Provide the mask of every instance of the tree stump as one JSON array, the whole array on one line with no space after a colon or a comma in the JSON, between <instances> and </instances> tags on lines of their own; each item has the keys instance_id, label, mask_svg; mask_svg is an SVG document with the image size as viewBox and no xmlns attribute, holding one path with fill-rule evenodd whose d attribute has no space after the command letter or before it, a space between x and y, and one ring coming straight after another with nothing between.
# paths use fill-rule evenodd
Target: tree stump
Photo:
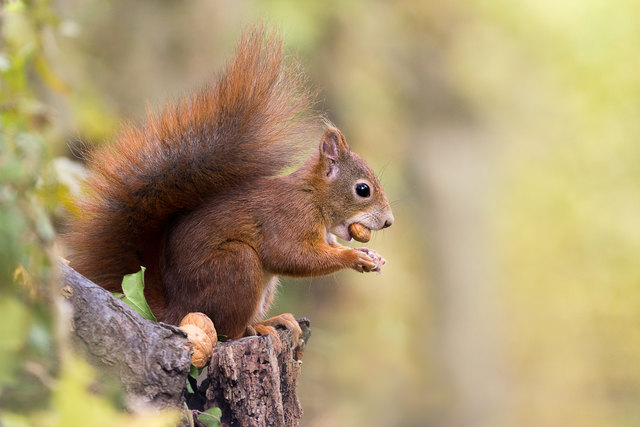
<instances>
[{"instance_id":1,"label":"tree stump","mask_svg":"<svg viewBox=\"0 0 640 427\"><path fill-rule=\"evenodd\" d=\"M270 335L243 338L222 344L215 348L208 371L207 383L205 383L206 401L205 408L218 407L222 410L222 422L231 426L297 426L302 415L302 410L296 394L297 384L301 368L301 361L304 345L310 335L309 323L308 319L297 319L303 331L302 341L299 346L292 342L289 331L279 329L280 342Z\"/></svg>"},{"instance_id":2,"label":"tree stump","mask_svg":"<svg viewBox=\"0 0 640 427\"><path fill-rule=\"evenodd\" d=\"M192 347L184 332L175 326L146 320L124 303L68 266L61 263L62 293L73 309L71 330L74 343L97 368L116 376L128 394L158 408L167 407L183 408L187 397L195 415L202 410L218 406L222 411L222 423L231 426L297 426L302 413L296 392L304 346L310 334L308 319L298 319L303 334L299 343L293 343L289 331L278 329L279 341L270 335L249 337L222 343L215 347L206 378L196 390L195 396L187 396L186 383L190 368Z\"/></svg>"}]
</instances>

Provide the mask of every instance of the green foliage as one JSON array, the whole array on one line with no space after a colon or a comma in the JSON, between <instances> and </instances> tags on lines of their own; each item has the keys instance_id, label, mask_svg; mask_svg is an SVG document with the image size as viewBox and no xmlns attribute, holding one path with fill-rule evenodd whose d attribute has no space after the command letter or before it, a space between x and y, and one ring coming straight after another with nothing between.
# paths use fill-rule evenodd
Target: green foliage
<instances>
[{"instance_id":1,"label":"green foliage","mask_svg":"<svg viewBox=\"0 0 640 427\"><path fill-rule=\"evenodd\" d=\"M194 387L198 386L197 385L197 380L200 375L202 371L203 370L198 368L192 364L190 367L190 372L186 380L186 388L188 393L192 395L195 393Z\"/></svg>"},{"instance_id":2,"label":"green foliage","mask_svg":"<svg viewBox=\"0 0 640 427\"><path fill-rule=\"evenodd\" d=\"M50 216L59 204L59 198L64 191L50 172L48 148L45 142L49 126L48 109L35 89L35 80L46 85L45 71L47 60L42 47L42 30L56 24L56 19L50 13L46 2L31 4L17 1L3 3L0 7L3 22L0 44L0 284L0 411L10 408L14 411L39 409L47 405L51 381L58 367L58 361L52 321L50 285L52 252L55 233Z\"/></svg>"},{"instance_id":3,"label":"green foliage","mask_svg":"<svg viewBox=\"0 0 640 427\"><path fill-rule=\"evenodd\" d=\"M191 365L190 370L189 376L193 378L193 379L197 379L201 373L202 371L203 370L196 367L193 365Z\"/></svg>"},{"instance_id":4,"label":"green foliage","mask_svg":"<svg viewBox=\"0 0 640 427\"><path fill-rule=\"evenodd\" d=\"M105 393L105 388L92 368L71 352L68 340L68 320L64 311L57 312L59 291L53 272L56 233L52 218L61 210L61 201L69 196L68 189L58 182L50 154L50 145L58 140L51 121L55 114L49 104L53 92L63 103L70 89L56 74L50 64L50 56L60 22L46 0L3 2L0 6L2 21L0 36L0 284L0 426L39 426L50 427L85 426L170 426L179 423L180 413L168 411L146 415L137 415L125 413L119 403ZM137 302L136 292L130 300Z\"/></svg>"},{"instance_id":5,"label":"green foliage","mask_svg":"<svg viewBox=\"0 0 640 427\"><path fill-rule=\"evenodd\" d=\"M195 411L197 420L208 426L221 426L221 417L222 413L220 408L215 407L203 412ZM194 396L197 386L197 380L203 369L196 368L194 365L191 365L189 374L187 378L187 392L191 396L187 398L188 403L192 398L201 399L205 396Z\"/></svg>"},{"instance_id":6,"label":"green foliage","mask_svg":"<svg viewBox=\"0 0 640 427\"><path fill-rule=\"evenodd\" d=\"M146 319L153 321L157 321L146 301L144 294L144 273L146 268L142 266L140 271L136 273L125 275L122 282L122 287L124 294L117 293L113 295L115 296L124 302Z\"/></svg>"},{"instance_id":7,"label":"green foliage","mask_svg":"<svg viewBox=\"0 0 640 427\"><path fill-rule=\"evenodd\" d=\"M37 425L45 427L54 426L78 426L85 425L109 427L114 426L174 426L179 422L181 414L176 410L140 415L128 414L118 411L110 401L91 391L93 381L96 375L92 368L84 360L77 358L66 360L59 378L59 382L52 396L52 411L35 414L32 419L36 421Z\"/></svg>"},{"instance_id":8,"label":"green foliage","mask_svg":"<svg viewBox=\"0 0 640 427\"><path fill-rule=\"evenodd\" d=\"M208 427L217 427L221 426L221 420L222 412L220 408L214 407L202 412L197 416L197 420L204 424Z\"/></svg>"},{"instance_id":9,"label":"green foliage","mask_svg":"<svg viewBox=\"0 0 640 427\"><path fill-rule=\"evenodd\" d=\"M192 395L196 392L195 391L193 387L190 382L189 378L187 378L186 383L186 389L188 393L188 394Z\"/></svg>"},{"instance_id":10,"label":"green foliage","mask_svg":"<svg viewBox=\"0 0 640 427\"><path fill-rule=\"evenodd\" d=\"M66 360L56 381L56 386L52 392L50 409L43 411L39 411L26 415L15 412L11 410L0 412L0 424L10 426L74 427L87 425L108 427L113 426L146 426L167 427L176 425L181 420L181 414L176 410L140 415L126 414L116 409L110 401L92 391L95 386L93 382L96 375L92 367L80 358L73 357Z\"/></svg>"},{"instance_id":11,"label":"green foliage","mask_svg":"<svg viewBox=\"0 0 640 427\"><path fill-rule=\"evenodd\" d=\"M24 346L28 336L30 314L28 308L14 297L6 297L0 301L0 311L5 319L10 319L12 322L0 322L0 356L0 384L11 385L17 383L18 377L14 374L18 367L21 360L21 356L20 351Z\"/></svg>"}]
</instances>

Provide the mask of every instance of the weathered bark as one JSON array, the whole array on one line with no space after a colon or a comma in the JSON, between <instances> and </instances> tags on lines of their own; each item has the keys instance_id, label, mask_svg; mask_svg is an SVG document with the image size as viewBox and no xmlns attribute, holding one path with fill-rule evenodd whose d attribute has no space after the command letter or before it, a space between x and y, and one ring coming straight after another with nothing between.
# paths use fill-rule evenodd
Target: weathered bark
<instances>
[{"instance_id":1,"label":"weathered bark","mask_svg":"<svg viewBox=\"0 0 640 427\"><path fill-rule=\"evenodd\" d=\"M214 351L208 373L208 384L206 384L206 401L205 408L218 407L222 410L222 422L231 426L297 426L303 412L296 394L297 383L300 373L301 358L304 346L310 334L308 319L299 319L298 321L303 330L302 344L292 343L290 332L283 330L279 330L280 344L271 336L250 337L232 341L217 346Z\"/></svg>"},{"instance_id":2,"label":"weathered bark","mask_svg":"<svg viewBox=\"0 0 640 427\"><path fill-rule=\"evenodd\" d=\"M157 407L184 407L186 380L189 372L191 357L191 346L184 332L172 325L147 321L125 304L66 265L60 265L63 284L62 295L72 304L72 335L75 345L99 368L117 377L129 395L136 397ZM188 402L194 413L214 407L221 407L223 422L228 425L255 426L285 426L297 425L302 413L296 390L304 346L310 334L308 319L298 319L304 334L300 343L293 343L289 331L278 330L280 343L271 335L248 337L220 344L215 347L206 379Z\"/></svg>"},{"instance_id":3,"label":"weathered bark","mask_svg":"<svg viewBox=\"0 0 640 427\"><path fill-rule=\"evenodd\" d=\"M63 282L62 295L73 305L72 326L74 344L97 366L116 376L123 385L127 393L157 407L182 407L184 402L183 395L191 360L191 345L183 331L171 325L146 320L124 303L113 296L66 265L61 265Z\"/></svg>"}]
</instances>

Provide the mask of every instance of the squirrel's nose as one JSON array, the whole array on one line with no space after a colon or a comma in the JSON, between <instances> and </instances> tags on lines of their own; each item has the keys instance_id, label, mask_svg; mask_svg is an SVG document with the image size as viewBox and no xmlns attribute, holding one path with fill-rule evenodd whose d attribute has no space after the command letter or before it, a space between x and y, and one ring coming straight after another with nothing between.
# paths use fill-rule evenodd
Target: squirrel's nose
<instances>
[{"instance_id":1,"label":"squirrel's nose","mask_svg":"<svg viewBox=\"0 0 640 427\"><path fill-rule=\"evenodd\" d=\"M388 204L385 212L385 216L386 216L384 224L382 227L383 229L386 228L390 227L393 223L394 221L394 217L391 211L391 209L389 205Z\"/></svg>"}]
</instances>

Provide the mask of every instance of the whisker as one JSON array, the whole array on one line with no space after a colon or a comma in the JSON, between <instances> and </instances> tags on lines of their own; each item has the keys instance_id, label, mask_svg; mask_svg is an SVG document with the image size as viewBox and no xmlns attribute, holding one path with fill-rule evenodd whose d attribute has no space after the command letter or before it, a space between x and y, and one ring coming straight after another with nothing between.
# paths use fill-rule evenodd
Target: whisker
<instances>
[{"instance_id":1,"label":"whisker","mask_svg":"<svg viewBox=\"0 0 640 427\"><path fill-rule=\"evenodd\" d=\"M396 199L395 199L389 202L390 205L396 205L398 203L406 201L408 198L409 200L409 196L407 196L402 198Z\"/></svg>"},{"instance_id":2,"label":"whisker","mask_svg":"<svg viewBox=\"0 0 640 427\"><path fill-rule=\"evenodd\" d=\"M378 181L382 182L382 178L387 168L391 163L391 160L388 160L385 165L383 165L379 172L375 174L378 180Z\"/></svg>"}]
</instances>

